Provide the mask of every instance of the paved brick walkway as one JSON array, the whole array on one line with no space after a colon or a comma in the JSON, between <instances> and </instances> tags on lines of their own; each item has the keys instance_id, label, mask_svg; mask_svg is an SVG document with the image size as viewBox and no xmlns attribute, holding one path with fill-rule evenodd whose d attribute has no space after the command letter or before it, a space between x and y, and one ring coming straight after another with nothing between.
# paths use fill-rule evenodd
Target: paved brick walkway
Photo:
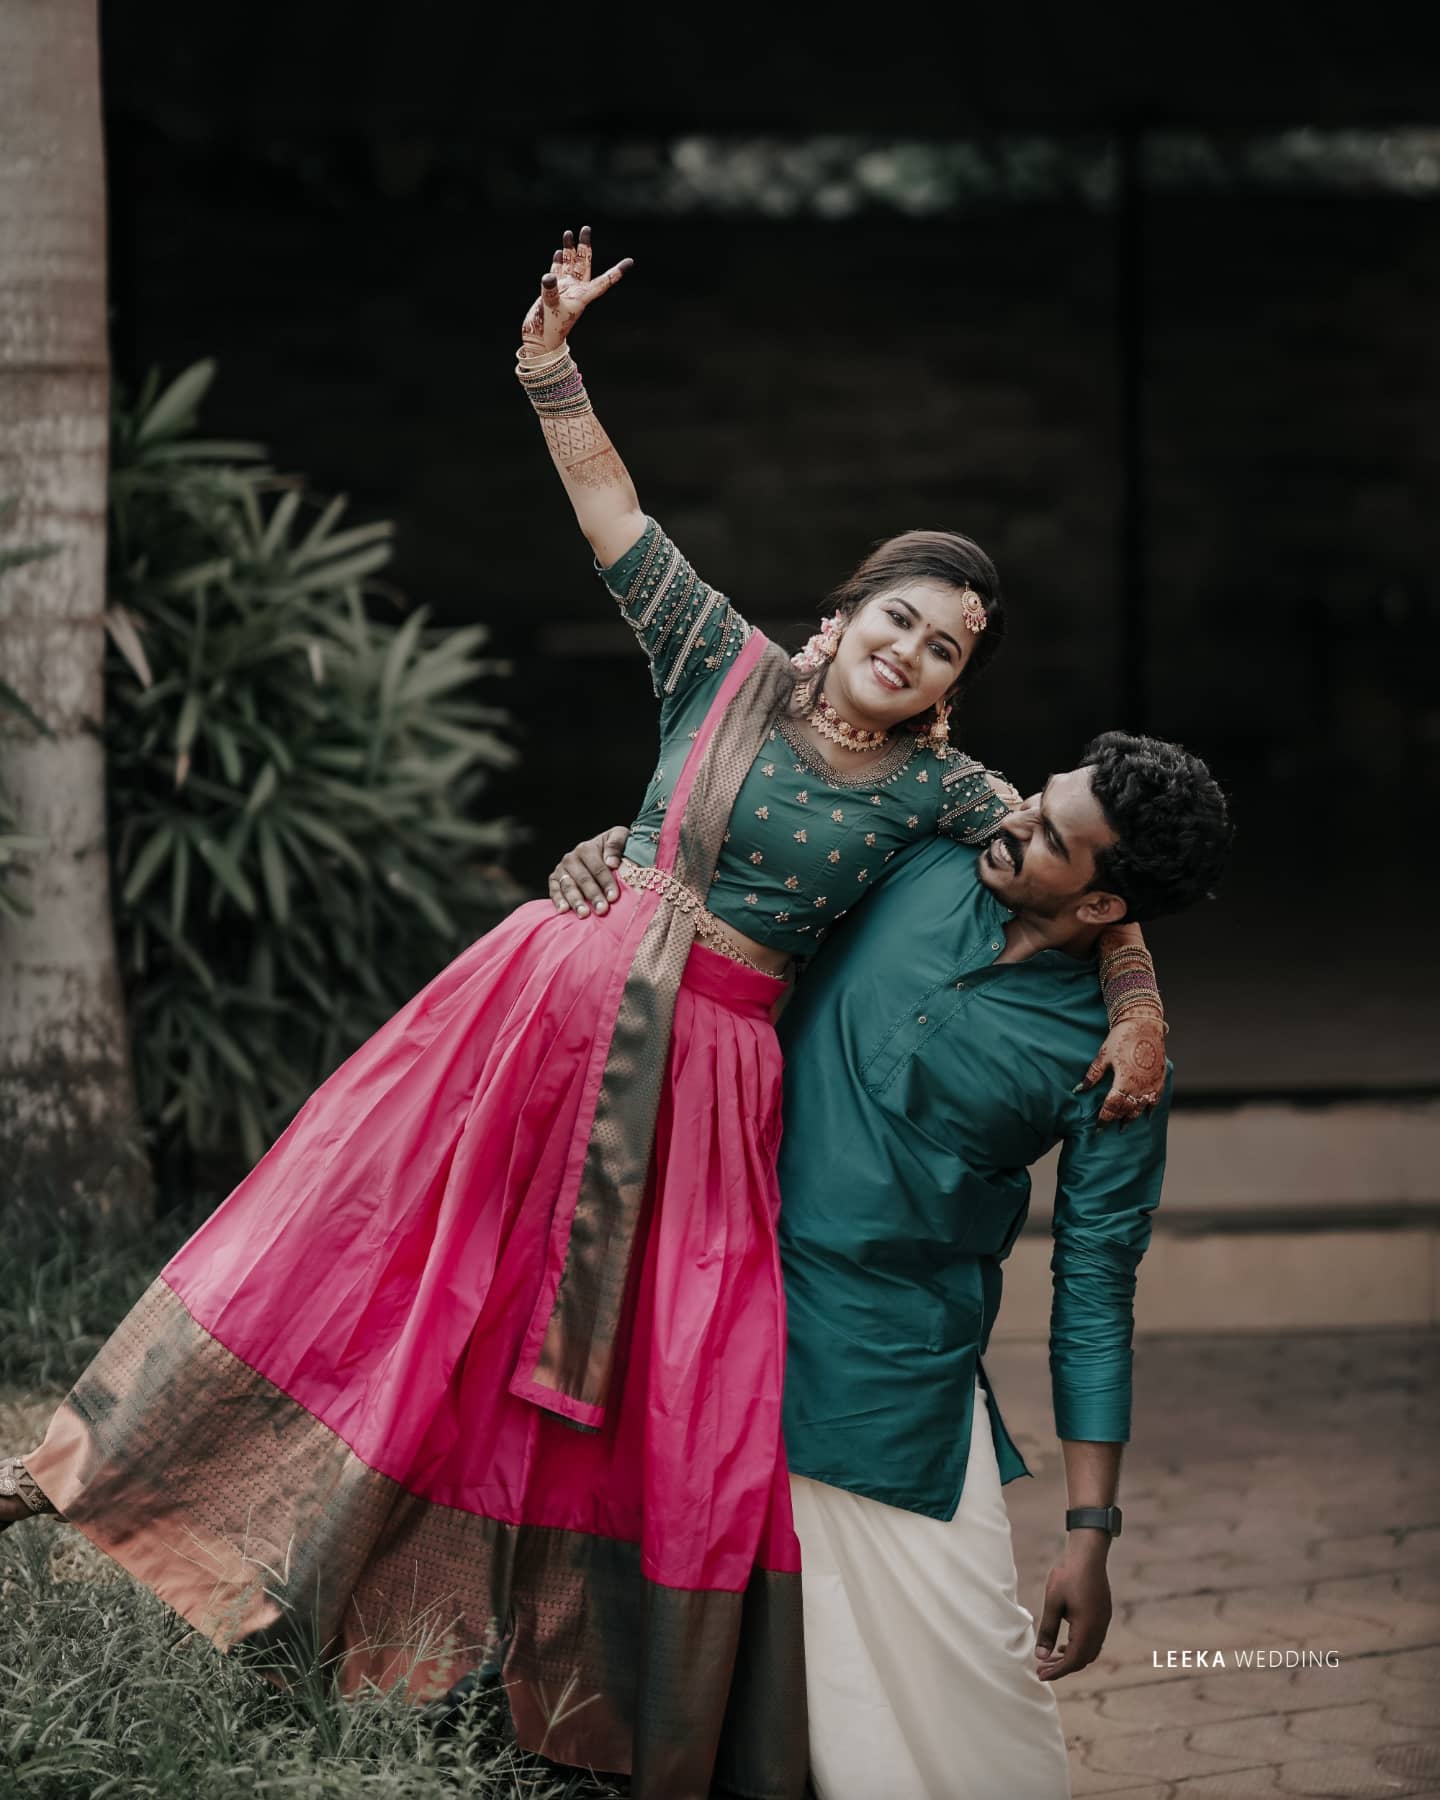
<instances>
[{"instance_id":1,"label":"paved brick walkway","mask_svg":"<svg viewBox=\"0 0 1440 1800\"><path fill-rule=\"evenodd\" d=\"M1440 1798L1440 1333L1396 1332L1332 1336L1147 1339L1137 1345L1134 1431L1121 1480L1126 1526L1109 1559L1115 1616L1102 1658L1057 1686L1077 1800L1249 1800L1253 1796ZM1037 1618L1064 1508L1063 1466L1051 1423L1045 1346L1031 1342L1000 1345L986 1362L1036 1479L1007 1487L1023 1599ZM1209 1668L1156 1668L1170 1650L1212 1653ZM1283 1667L1285 1651L1334 1652L1337 1666ZM1280 1652L1280 1667L1237 1667L1234 1651Z\"/></svg>"}]
</instances>

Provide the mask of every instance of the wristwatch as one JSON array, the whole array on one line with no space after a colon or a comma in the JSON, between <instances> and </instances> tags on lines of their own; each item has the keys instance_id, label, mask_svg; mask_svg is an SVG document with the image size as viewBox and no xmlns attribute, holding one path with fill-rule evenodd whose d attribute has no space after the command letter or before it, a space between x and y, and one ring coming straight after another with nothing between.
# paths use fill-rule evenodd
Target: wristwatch
<instances>
[{"instance_id":1,"label":"wristwatch","mask_svg":"<svg viewBox=\"0 0 1440 1800\"><path fill-rule=\"evenodd\" d=\"M1105 1530L1112 1539L1121 1535L1122 1515L1119 1506L1111 1505L1104 1507L1082 1507L1068 1509L1066 1515L1066 1530L1089 1527Z\"/></svg>"}]
</instances>

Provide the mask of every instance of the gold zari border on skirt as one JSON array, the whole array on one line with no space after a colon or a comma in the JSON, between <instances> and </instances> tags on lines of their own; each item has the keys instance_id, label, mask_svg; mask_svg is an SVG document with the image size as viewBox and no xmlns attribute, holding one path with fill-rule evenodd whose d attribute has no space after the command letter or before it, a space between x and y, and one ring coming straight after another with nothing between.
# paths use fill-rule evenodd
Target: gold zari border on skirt
<instances>
[{"instance_id":1,"label":"gold zari border on skirt","mask_svg":"<svg viewBox=\"0 0 1440 1800\"><path fill-rule=\"evenodd\" d=\"M329 1428L209 1336L165 1283L157 1279L108 1341L60 1409L28 1466L63 1516L222 1648L244 1646L278 1669L318 1653L333 1667L342 1690L404 1683L415 1702L433 1699L474 1668L499 1663L521 1746L567 1763L633 1773L633 1793L655 1800L705 1795L712 1777L761 1800L795 1800L803 1788L807 1754L799 1575L756 1570L745 1593L668 1589L643 1579L638 1545L579 1532L517 1525L428 1501L364 1464Z\"/></svg>"}]
</instances>

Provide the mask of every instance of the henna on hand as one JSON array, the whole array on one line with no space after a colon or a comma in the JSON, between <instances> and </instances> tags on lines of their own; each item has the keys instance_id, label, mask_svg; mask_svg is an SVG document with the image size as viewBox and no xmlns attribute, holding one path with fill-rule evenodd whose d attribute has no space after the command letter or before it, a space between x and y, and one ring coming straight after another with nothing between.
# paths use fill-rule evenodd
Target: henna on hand
<instances>
[{"instance_id":1,"label":"henna on hand","mask_svg":"<svg viewBox=\"0 0 1440 1800\"><path fill-rule=\"evenodd\" d=\"M1130 1060L1135 1069L1143 1075L1149 1075L1157 1068L1161 1060L1159 1050L1152 1041L1142 1040L1131 1047Z\"/></svg>"},{"instance_id":2,"label":"henna on hand","mask_svg":"<svg viewBox=\"0 0 1440 1800\"><path fill-rule=\"evenodd\" d=\"M522 345L528 343L555 350L564 343L579 318L594 300L614 286L634 263L632 258L625 258L598 277L593 276L593 250L590 226L583 226L577 243L574 232L564 231L561 246L554 251L549 269L541 280L541 296L526 318L522 331Z\"/></svg>"},{"instance_id":3,"label":"henna on hand","mask_svg":"<svg viewBox=\"0 0 1440 1800\"><path fill-rule=\"evenodd\" d=\"M1107 1066L1114 1069L1114 1080L1096 1121L1101 1126L1120 1120L1122 1129L1158 1106L1164 1086L1165 1055L1162 1020L1158 1014L1147 1012L1129 1015L1112 1028L1080 1087L1094 1086Z\"/></svg>"}]
</instances>

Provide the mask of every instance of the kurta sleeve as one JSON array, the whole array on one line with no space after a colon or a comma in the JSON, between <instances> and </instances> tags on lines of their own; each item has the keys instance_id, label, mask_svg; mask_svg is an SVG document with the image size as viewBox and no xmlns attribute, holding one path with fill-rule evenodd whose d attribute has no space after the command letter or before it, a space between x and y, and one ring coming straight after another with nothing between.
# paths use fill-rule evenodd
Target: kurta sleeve
<instances>
[{"instance_id":1,"label":"kurta sleeve","mask_svg":"<svg viewBox=\"0 0 1440 1800\"><path fill-rule=\"evenodd\" d=\"M988 842L1001 825L1010 808L992 789L990 778L1005 779L962 752L954 752L947 763L941 781L940 810L937 823L939 834L976 847Z\"/></svg>"},{"instance_id":2,"label":"kurta sleeve","mask_svg":"<svg viewBox=\"0 0 1440 1800\"><path fill-rule=\"evenodd\" d=\"M1151 1217L1161 1195L1171 1083L1167 1072L1166 1088L1155 1110L1123 1131L1086 1124L1063 1142L1055 1200L1050 1361L1055 1428L1060 1439L1124 1443L1130 1436L1133 1314L1137 1267L1151 1239Z\"/></svg>"},{"instance_id":3,"label":"kurta sleeve","mask_svg":"<svg viewBox=\"0 0 1440 1800\"><path fill-rule=\"evenodd\" d=\"M725 596L703 581L654 519L649 517L639 541L609 568L596 568L649 657L655 694L666 699L709 677L733 659L750 635L750 627Z\"/></svg>"}]
</instances>

